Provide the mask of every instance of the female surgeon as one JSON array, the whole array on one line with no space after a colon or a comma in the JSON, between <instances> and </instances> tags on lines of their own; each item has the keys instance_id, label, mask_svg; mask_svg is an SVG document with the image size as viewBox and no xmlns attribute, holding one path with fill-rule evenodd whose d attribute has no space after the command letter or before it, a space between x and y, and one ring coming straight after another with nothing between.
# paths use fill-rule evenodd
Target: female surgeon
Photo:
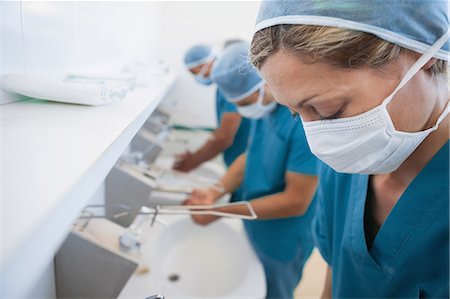
<instances>
[{"instance_id":1,"label":"female surgeon","mask_svg":"<svg viewBox=\"0 0 450 299\"><path fill-rule=\"evenodd\" d=\"M223 152L224 160L227 167L240 155L244 152L246 147L250 126L249 120L242 118L236 110L235 106L227 102L221 93L217 89L216 96L216 113L219 126L214 132L210 140L194 153L188 152L181 154L174 165L174 169L187 172L196 168L201 164L213 158ZM210 46L204 45L197 45L190 48L185 54L184 61L186 68L194 75L196 80L201 84L206 85L212 84L210 77L211 70L217 58L217 54Z\"/></svg>"},{"instance_id":2,"label":"female surgeon","mask_svg":"<svg viewBox=\"0 0 450 299\"><path fill-rule=\"evenodd\" d=\"M449 298L449 133L449 94L446 75L449 29L447 1L398 0L310 1L272 1L262 2L251 47L252 62L262 73L277 100L299 114L312 152L330 167L323 168L318 194L318 213L315 228L316 244L329 266L324 297L379 298Z\"/></svg>"},{"instance_id":3,"label":"female surgeon","mask_svg":"<svg viewBox=\"0 0 450 299\"><path fill-rule=\"evenodd\" d=\"M186 204L211 204L227 192L231 192L241 185L243 192L243 200L249 200L260 220L244 222L248 237L264 267L267 281L267 298L292 298L294 289L300 280L303 266L312 251L313 245L311 224L314 208L310 208L315 194L317 182L317 160L311 153L307 145L306 139L298 123L292 118L288 109L276 103L268 87L248 61L249 44L240 43L227 47L213 69L212 78L228 101L236 104L239 112L245 117L253 118L248 150L235 161L220 182L225 191L219 193L216 188L208 190L196 190ZM205 225L217 219L213 216L194 216L194 221ZM222 208L221 211L245 214L245 206Z\"/></svg>"}]
</instances>

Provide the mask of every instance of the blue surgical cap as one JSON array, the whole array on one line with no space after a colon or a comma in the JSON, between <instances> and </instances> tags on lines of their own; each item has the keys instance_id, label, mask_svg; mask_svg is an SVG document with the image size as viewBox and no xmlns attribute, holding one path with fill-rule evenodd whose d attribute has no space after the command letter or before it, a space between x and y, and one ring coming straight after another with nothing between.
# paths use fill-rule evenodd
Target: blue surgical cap
<instances>
[{"instance_id":1,"label":"blue surgical cap","mask_svg":"<svg viewBox=\"0 0 450 299\"><path fill-rule=\"evenodd\" d=\"M186 52L186 53L184 57L184 63L186 67L186 68L190 69L196 67L209 61L214 57L213 54L213 50L211 46L205 45L196 45L192 47Z\"/></svg>"},{"instance_id":2,"label":"blue surgical cap","mask_svg":"<svg viewBox=\"0 0 450 299\"><path fill-rule=\"evenodd\" d=\"M448 7L448 1L444 0L298 0L294 1L288 0L264 0L261 5L257 19L256 31L275 25L286 24L299 24L338 27L370 33L382 39L419 53L423 53L449 30ZM433 57L445 60L449 60L449 45L448 41Z\"/></svg>"},{"instance_id":3,"label":"blue surgical cap","mask_svg":"<svg viewBox=\"0 0 450 299\"><path fill-rule=\"evenodd\" d=\"M239 42L229 46L223 51L213 67L211 78L218 86L228 101L235 102L243 99L249 96L260 88L264 83L264 82L254 67L250 63L249 58L249 44L245 42Z\"/></svg>"}]
</instances>

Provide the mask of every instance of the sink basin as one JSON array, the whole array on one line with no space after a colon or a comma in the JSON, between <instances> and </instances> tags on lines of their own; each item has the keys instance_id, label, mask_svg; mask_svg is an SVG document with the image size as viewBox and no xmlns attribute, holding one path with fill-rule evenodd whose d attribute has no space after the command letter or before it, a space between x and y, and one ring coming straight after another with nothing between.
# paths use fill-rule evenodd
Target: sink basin
<instances>
[{"instance_id":1,"label":"sink basin","mask_svg":"<svg viewBox=\"0 0 450 299\"><path fill-rule=\"evenodd\" d=\"M145 236L146 240L141 249L141 260L140 267L147 267L149 272L142 274L134 273L118 298L144 298L150 294L158 293L170 298L264 298L266 290L264 271L246 238L241 220L232 219L222 219L206 227L196 225L188 216L161 216L159 219L167 223L167 229L163 228L157 224L152 228L145 228Z\"/></svg>"},{"instance_id":2,"label":"sink basin","mask_svg":"<svg viewBox=\"0 0 450 299\"><path fill-rule=\"evenodd\" d=\"M181 188L198 188L202 189L210 186L217 182L224 174L226 170L223 165L222 165L216 161L210 161L202 164L201 166L187 174L182 174L183 176L176 174L170 174L170 171L158 181L162 184L160 185ZM151 194L150 202L154 205L177 204L181 204L186 198L185 194L168 193L155 190ZM161 169L171 169L174 162L174 157L160 157L154 162L154 166ZM217 203L224 203L229 201L230 195L226 193Z\"/></svg>"},{"instance_id":3,"label":"sink basin","mask_svg":"<svg viewBox=\"0 0 450 299\"><path fill-rule=\"evenodd\" d=\"M217 158L216 160L209 161L202 164L197 168L190 172L191 175L207 178L212 181L215 181L221 178L225 174L226 170L225 166L218 162ZM171 168L175 161L175 157L166 157L162 155L156 159L154 163L160 167L168 169L172 169Z\"/></svg>"}]
</instances>

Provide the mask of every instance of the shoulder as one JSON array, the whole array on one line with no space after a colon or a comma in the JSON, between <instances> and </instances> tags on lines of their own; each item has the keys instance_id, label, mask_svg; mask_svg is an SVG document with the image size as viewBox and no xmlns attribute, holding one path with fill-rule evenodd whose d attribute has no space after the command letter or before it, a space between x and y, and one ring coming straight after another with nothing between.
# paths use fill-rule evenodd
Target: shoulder
<instances>
[{"instance_id":1,"label":"shoulder","mask_svg":"<svg viewBox=\"0 0 450 299\"><path fill-rule=\"evenodd\" d=\"M341 203L347 201L351 195L351 187L355 180L360 175L353 174L349 174L339 173L334 170L329 166L321 161L320 161L318 166L319 182L318 193L318 197L328 206L333 206L340 201Z\"/></svg>"},{"instance_id":2,"label":"shoulder","mask_svg":"<svg viewBox=\"0 0 450 299\"><path fill-rule=\"evenodd\" d=\"M314 220L313 232L315 243L321 254L328 264L333 264L333 256L339 255L340 243L344 235L345 225L350 213L349 206L352 196L352 185L355 179L359 175L343 174L337 172L322 162L320 162L318 167L319 177L319 182L316 194L316 212Z\"/></svg>"},{"instance_id":3,"label":"shoulder","mask_svg":"<svg viewBox=\"0 0 450 299\"><path fill-rule=\"evenodd\" d=\"M221 91L220 88L217 88L216 91L216 99L218 102L227 103L228 103L224 95Z\"/></svg>"},{"instance_id":4,"label":"shoulder","mask_svg":"<svg viewBox=\"0 0 450 299\"><path fill-rule=\"evenodd\" d=\"M237 113L236 105L228 101L220 90L221 89L217 88L216 95L216 102L220 105L220 109L225 113L227 112L232 113Z\"/></svg>"}]
</instances>

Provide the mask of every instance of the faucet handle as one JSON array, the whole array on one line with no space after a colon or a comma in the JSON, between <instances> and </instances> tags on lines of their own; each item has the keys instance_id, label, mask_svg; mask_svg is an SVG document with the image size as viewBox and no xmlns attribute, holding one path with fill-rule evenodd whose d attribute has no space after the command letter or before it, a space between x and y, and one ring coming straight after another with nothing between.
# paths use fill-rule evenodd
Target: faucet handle
<instances>
[{"instance_id":1,"label":"faucet handle","mask_svg":"<svg viewBox=\"0 0 450 299\"><path fill-rule=\"evenodd\" d=\"M162 295L156 294L158 295L153 295L149 297L145 298L146 299L164 299L166 298Z\"/></svg>"}]
</instances>

